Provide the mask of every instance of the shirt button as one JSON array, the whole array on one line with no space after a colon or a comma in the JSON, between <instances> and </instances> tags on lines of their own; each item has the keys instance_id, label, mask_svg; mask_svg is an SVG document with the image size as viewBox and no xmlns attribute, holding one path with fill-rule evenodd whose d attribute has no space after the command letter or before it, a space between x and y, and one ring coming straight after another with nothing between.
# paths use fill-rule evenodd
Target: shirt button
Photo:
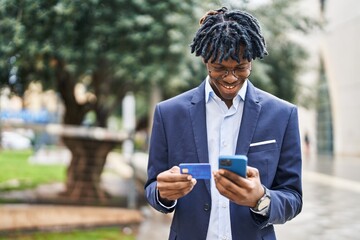
<instances>
[{"instance_id":1,"label":"shirt button","mask_svg":"<svg viewBox=\"0 0 360 240\"><path fill-rule=\"evenodd\" d=\"M227 204L226 203L222 203L222 208L227 208Z\"/></svg>"},{"instance_id":2,"label":"shirt button","mask_svg":"<svg viewBox=\"0 0 360 240\"><path fill-rule=\"evenodd\" d=\"M210 206L207 202L205 205L204 203L204 208L202 208L206 211L210 210Z\"/></svg>"}]
</instances>

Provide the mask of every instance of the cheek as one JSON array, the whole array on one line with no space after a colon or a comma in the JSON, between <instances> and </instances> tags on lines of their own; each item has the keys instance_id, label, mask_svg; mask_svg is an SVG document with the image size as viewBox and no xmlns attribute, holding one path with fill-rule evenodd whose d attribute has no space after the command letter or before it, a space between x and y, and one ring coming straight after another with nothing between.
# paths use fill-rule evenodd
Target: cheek
<instances>
[{"instance_id":1,"label":"cheek","mask_svg":"<svg viewBox=\"0 0 360 240\"><path fill-rule=\"evenodd\" d=\"M210 80L210 84L213 90L218 97L222 98L222 95L221 90L219 85L220 84L215 81L217 80Z\"/></svg>"},{"instance_id":2,"label":"cheek","mask_svg":"<svg viewBox=\"0 0 360 240\"><path fill-rule=\"evenodd\" d=\"M247 78L250 77L251 73L251 69L250 68L247 72Z\"/></svg>"},{"instance_id":3,"label":"cheek","mask_svg":"<svg viewBox=\"0 0 360 240\"><path fill-rule=\"evenodd\" d=\"M210 79L210 84L213 90L217 93L219 92L219 90L220 84L214 79Z\"/></svg>"}]
</instances>

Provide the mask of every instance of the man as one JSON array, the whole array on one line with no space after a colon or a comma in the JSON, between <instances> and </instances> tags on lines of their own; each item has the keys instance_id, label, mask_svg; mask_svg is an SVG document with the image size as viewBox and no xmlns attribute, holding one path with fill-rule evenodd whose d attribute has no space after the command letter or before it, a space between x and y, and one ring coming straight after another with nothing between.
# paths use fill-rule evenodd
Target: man
<instances>
[{"instance_id":1,"label":"man","mask_svg":"<svg viewBox=\"0 0 360 240\"><path fill-rule=\"evenodd\" d=\"M196 88L160 103L156 106L149 151L148 178L145 188L148 201L156 209L164 213L174 212L169 239L193 240L234 239L276 239L273 224L281 224L295 217L302 209L301 164L301 154L297 110L295 106L254 87L248 79L251 73L252 61L267 54L265 42L257 20L246 12L221 8L207 13L200 21L200 27L191 45L192 52L201 57L208 70L208 77ZM247 177L243 178L230 171L218 168L218 156L223 155L235 155L247 155L248 159ZM180 174L179 163L210 163L213 174L211 180L197 180L186 174Z\"/></svg>"}]
</instances>

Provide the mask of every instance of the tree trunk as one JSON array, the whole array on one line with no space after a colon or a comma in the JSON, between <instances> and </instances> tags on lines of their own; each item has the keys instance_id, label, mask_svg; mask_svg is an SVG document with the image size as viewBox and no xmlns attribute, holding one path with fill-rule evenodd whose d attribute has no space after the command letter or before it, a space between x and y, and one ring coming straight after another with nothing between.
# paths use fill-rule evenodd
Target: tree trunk
<instances>
[{"instance_id":1,"label":"tree trunk","mask_svg":"<svg viewBox=\"0 0 360 240\"><path fill-rule=\"evenodd\" d=\"M72 154L72 158L69 166L67 172L66 191L61 195L66 199L72 201L82 200L80 201L102 202L107 199L107 195L100 187L100 178L108 153L120 142L113 140L104 140L90 139L82 137L78 137L74 136L70 137L63 137L63 141ZM105 127L109 112L100 103L88 102L81 104L78 103L74 94L74 89L77 82L75 77L65 70L64 63L59 60L57 68L58 89L61 95L65 105L64 124L76 126L80 126L87 112L91 110L95 110L97 115L97 126L101 127ZM101 86L105 83L101 80L106 79L105 72L101 69L93 75L97 97L100 100L102 95L109 95L103 92Z\"/></svg>"},{"instance_id":2,"label":"tree trunk","mask_svg":"<svg viewBox=\"0 0 360 240\"><path fill-rule=\"evenodd\" d=\"M100 186L100 178L108 153L119 143L114 141L90 139L71 137L63 137L64 144L69 148L72 154L72 159L67 171L66 191L62 195L71 201L92 202L105 202L108 198L106 193Z\"/></svg>"}]
</instances>

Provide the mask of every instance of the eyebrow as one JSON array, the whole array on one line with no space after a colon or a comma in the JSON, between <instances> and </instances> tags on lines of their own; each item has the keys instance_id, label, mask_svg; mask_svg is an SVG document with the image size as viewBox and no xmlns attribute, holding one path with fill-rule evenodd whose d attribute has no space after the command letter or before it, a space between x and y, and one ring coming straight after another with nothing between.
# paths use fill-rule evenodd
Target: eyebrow
<instances>
[{"instance_id":1,"label":"eyebrow","mask_svg":"<svg viewBox=\"0 0 360 240\"><path fill-rule=\"evenodd\" d=\"M249 65L251 63L243 62L241 63L236 65L235 68L238 67L246 65ZM217 67L227 67L222 64L220 63L215 63L213 64Z\"/></svg>"}]
</instances>

